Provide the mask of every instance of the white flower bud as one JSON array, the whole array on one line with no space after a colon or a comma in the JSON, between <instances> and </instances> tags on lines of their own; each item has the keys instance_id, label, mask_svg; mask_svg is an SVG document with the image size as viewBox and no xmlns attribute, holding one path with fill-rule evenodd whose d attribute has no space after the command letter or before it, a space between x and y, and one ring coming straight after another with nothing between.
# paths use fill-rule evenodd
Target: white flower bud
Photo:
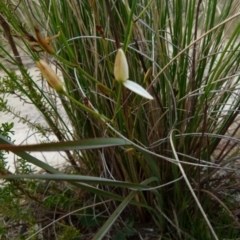
<instances>
[{"instance_id":1,"label":"white flower bud","mask_svg":"<svg viewBox=\"0 0 240 240\"><path fill-rule=\"evenodd\" d=\"M126 81L129 77L129 72L127 60L125 54L122 49L118 49L117 54L115 59L114 70L114 76L117 81L122 82Z\"/></svg>"}]
</instances>

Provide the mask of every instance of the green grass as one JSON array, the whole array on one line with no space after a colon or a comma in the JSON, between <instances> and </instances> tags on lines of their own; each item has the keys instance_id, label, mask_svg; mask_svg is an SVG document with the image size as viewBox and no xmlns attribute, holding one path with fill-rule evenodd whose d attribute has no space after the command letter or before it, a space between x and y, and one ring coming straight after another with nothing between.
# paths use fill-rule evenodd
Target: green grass
<instances>
[{"instance_id":1,"label":"green grass","mask_svg":"<svg viewBox=\"0 0 240 240\"><path fill-rule=\"evenodd\" d=\"M64 239L70 231L74 235L68 239L133 239L133 237L147 239L148 235L164 239L214 239L235 238L239 236L239 225L236 215L238 204L234 199L238 194L237 160L239 155L238 124L239 99L238 95L240 44L239 3L233 0L223 1L184 0L180 1L110 1L74 1L42 0L38 2L22 0L18 6L15 0L0 2L2 35L10 45L11 51L0 45L0 55L6 60L0 62L0 66L7 75L0 84L0 110L24 120L4 99L8 94L27 98L42 114L48 127L27 121L28 125L42 136L47 143L46 133L52 133L60 143L21 147L10 145L2 133L0 140L0 149L12 151L28 163L32 163L45 170L48 174L37 174L30 172L6 173L6 165L1 166L5 182L30 193L25 196L12 196L16 201L22 199L36 211L40 210L48 215L48 221L41 226L44 239ZM36 83L22 61L23 54L35 61L43 58L63 75L65 93L58 93L45 84L44 88ZM116 53L119 46L125 51L129 67L129 79L139 84L153 96L154 100L150 101L124 88L114 78L113 72ZM32 157L27 151L53 151L65 151L71 169L59 170ZM61 34L50 42L56 52L48 54L46 48L32 47L37 38L33 27L39 28L41 35L50 37ZM12 219L26 223L26 239L32 239L38 235L32 226L40 221L39 217L29 213L29 219L17 218ZM62 116L56 102L60 102L67 115L67 121ZM9 61L21 72L18 76L9 69ZM54 236L49 234L54 228Z\"/></svg>"}]
</instances>

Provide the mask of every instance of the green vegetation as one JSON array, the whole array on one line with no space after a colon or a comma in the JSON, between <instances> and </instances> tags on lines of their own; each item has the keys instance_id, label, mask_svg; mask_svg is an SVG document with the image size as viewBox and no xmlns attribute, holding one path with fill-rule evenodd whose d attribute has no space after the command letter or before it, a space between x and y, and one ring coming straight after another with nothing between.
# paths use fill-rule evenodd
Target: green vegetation
<instances>
[{"instance_id":1,"label":"green vegetation","mask_svg":"<svg viewBox=\"0 0 240 240\"><path fill-rule=\"evenodd\" d=\"M2 126L0 133L0 150L10 151L18 155L19 166L14 173L8 170L4 152L1 153L1 177L4 182L0 190L0 208L1 220L0 235L2 239L126 239L235 239L240 236L240 224L238 218L239 175L237 162L239 157L239 117L240 29L240 3L234 0L222 1L182 0L166 1L134 0L76 1L47 0L31 1L2 0L0 4L1 39L6 40L0 47L0 68L7 74L0 82L0 111L12 114L41 136L41 144L20 147L10 144L10 133L14 128L9 122ZM115 59L118 48L122 48L126 55L129 69L129 80L136 82L153 96L153 100L146 99L122 86L125 82L118 82L114 78L116 64ZM45 61L62 77L64 89L40 69L51 87L45 82L41 84L33 78L24 61L25 55L39 66L40 59ZM47 123L41 125L31 121L9 106L6 98L9 94L22 101L31 102L42 115ZM32 151L63 151L70 166L59 170L31 156ZM42 168L41 172L34 172L28 163ZM57 137L57 143L50 143L49 135ZM11 70L19 69L19 74Z\"/></svg>"}]
</instances>

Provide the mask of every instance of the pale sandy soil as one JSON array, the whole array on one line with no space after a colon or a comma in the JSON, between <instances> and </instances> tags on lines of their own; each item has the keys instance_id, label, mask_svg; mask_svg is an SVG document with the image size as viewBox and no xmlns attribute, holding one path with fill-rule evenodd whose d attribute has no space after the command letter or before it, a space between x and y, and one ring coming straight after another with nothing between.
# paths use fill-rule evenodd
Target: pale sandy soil
<instances>
[{"instance_id":1,"label":"pale sandy soil","mask_svg":"<svg viewBox=\"0 0 240 240\"><path fill-rule=\"evenodd\" d=\"M20 122L16 118L14 119L12 115L4 113L0 111L0 124L8 122L14 122L14 130L15 134L12 136L12 140L15 140L15 144L29 144L38 143L40 138L36 133L29 129L27 125ZM21 112L22 116L26 116L34 122L40 123L46 125L45 122L40 113L32 104L23 103L19 99L12 96L7 96L8 104L16 109L16 110ZM43 160L53 166L59 167L66 162L62 155L56 152L38 153L33 152L32 155L36 157L40 160ZM14 164L17 164L17 158L14 154L8 153L8 162L12 172L15 168ZM29 70L33 78L39 79L39 73L35 67L31 67ZM0 71L0 83L4 73ZM51 140L56 140L52 135Z\"/></svg>"}]
</instances>

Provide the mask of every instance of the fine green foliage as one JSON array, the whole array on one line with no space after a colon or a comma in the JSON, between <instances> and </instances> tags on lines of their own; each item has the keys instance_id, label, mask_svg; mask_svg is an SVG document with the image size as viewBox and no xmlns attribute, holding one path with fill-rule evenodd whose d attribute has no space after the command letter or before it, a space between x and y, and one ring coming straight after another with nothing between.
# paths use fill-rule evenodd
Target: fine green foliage
<instances>
[{"instance_id":1,"label":"fine green foliage","mask_svg":"<svg viewBox=\"0 0 240 240\"><path fill-rule=\"evenodd\" d=\"M35 206L29 209L48 213L48 221L40 224L42 219L30 212L28 218L10 216L15 221L25 221L28 240L43 234L45 239L93 239L144 239L148 236L165 239L214 239L235 238L240 235L240 226L236 213L239 208L237 201L239 194L238 185L237 160L239 156L239 123L240 40L240 3L236 0L221 1L185 0L166 1L142 0L106 1L50 0L28 1L5 0L0 2L1 38L6 41L0 48L0 67L6 76L0 82L0 111L10 114L27 124L29 128L40 134L42 145L15 146L1 132L0 139L0 149L11 151L20 157L21 167L14 173L7 172L7 165L3 164L1 176L7 184L12 184L28 193L24 201ZM8 95L33 104L44 117L45 124L38 124L23 116L8 104L6 99ZM25 151L63 151L71 168L58 169L33 157ZM24 59L24 55L37 66L41 60L47 62L62 80L64 88L51 71L39 68L47 81L33 78ZM120 47L126 56L121 70L128 64L129 74L118 70L118 75L125 78L116 82L116 53ZM122 86L128 79L143 87L154 99L142 97ZM34 173L27 167L28 162L42 168L46 173ZM50 134L57 139L57 144L49 141ZM15 198L17 208L22 197ZM127 221L133 216L131 224ZM19 212L26 212L22 207Z\"/></svg>"}]
</instances>

